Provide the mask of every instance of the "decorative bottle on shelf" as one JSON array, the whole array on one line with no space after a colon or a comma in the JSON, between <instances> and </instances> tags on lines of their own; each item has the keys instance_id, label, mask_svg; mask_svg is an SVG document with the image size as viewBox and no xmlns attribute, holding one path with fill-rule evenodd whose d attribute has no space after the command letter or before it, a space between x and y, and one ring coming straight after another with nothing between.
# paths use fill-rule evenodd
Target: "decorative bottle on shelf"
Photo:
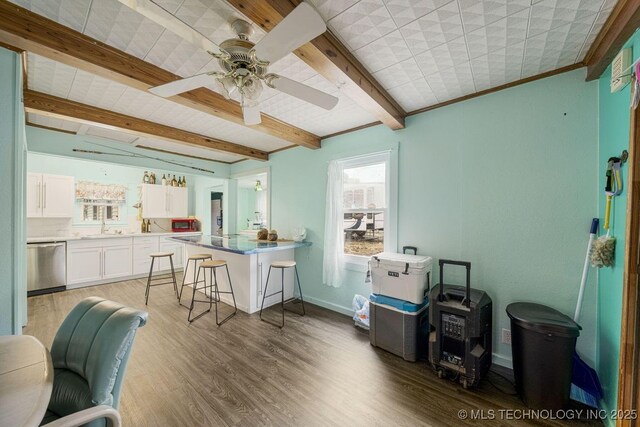
<instances>
[{"instance_id":1,"label":"decorative bottle on shelf","mask_svg":"<svg viewBox=\"0 0 640 427\"><path fill-rule=\"evenodd\" d=\"M149 219L147 219L146 222L145 232L148 233L149 233L151 228L151 224Z\"/></svg>"},{"instance_id":2,"label":"decorative bottle on shelf","mask_svg":"<svg viewBox=\"0 0 640 427\"><path fill-rule=\"evenodd\" d=\"M179 177L178 180L177 186L180 187L184 186L183 185L182 181L182 177Z\"/></svg>"},{"instance_id":3,"label":"decorative bottle on shelf","mask_svg":"<svg viewBox=\"0 0 640 427\"><path fill-rule=\"evenodd\" d=\"M183 176L182 179L182 187L187 187L186 176Z\"/></svg>"},{"instance_id":4,"label":"decorative bottle on shelf","mask_svg":"<svg viewBox=\"0 0 640 427\"><path fill-rule=\"evenodd\" d=\"M142 219L141 226L141 233L146 233L146 220L144 219Z\"/></svg>"},{"instance_id":5,"label":"decorative bottle on shelf","mask_svg":"<svg viewBox=\"0 0 640 427\"><path fill-rule=\"evenodd\" d=\"M163 185L167 185L167 180L165 175L164 173L161 180L161 184Z\"/></svg>"},{"instance_id":6,"label":"decorative bottle on shelf","mask_svg":"<svg viewBox=\"0 0 640 427\"><path fill-rule=\"evenodd\" d=\"M178 186L178 182L175 177L175 175L173 175L173 177L171 181L171 185L172 187L176 187Z\"/></svg>"},{"instance_id":7,"label":"decorative bottle on shelf","mask_svg":"<svg viewBox=\"0 0 640 427\"><path fill-rule=\"evenodd\" d=\"M143 183L149 183L150 181L150 177L147 170L146 172L145 170L143 178Z\"/></svg>"},{"instance_id":8,"label":"decorative bottle on shelf","mask_svg":"<svg viewBox=\"0 0 640 427\"><path fill-rule=\"evenodd\" d=\"M156 178L155 173L151 172L150 175L149 183L152 184L156 184Z\"/></svg>"}]
</instances>

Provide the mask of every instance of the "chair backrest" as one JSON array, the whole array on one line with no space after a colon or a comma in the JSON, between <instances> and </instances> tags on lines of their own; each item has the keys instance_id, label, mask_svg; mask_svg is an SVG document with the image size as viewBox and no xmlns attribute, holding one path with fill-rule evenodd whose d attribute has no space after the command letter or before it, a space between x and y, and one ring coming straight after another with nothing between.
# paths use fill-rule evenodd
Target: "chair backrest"
<instances>
[{"instance_id":1,"label":"chair backrest","mask_svg":"<svg viewBox=\"0 0 640 427\"><path fill-rule=\"evenodd\" d=\"M51 350L52 361L55 369L63 369L71 371L81 377L87 382L91 395L91 401L96 405L106 404L118 408L120 391L126 366L137 328L142 326L147 322L148 312L133 309L111 301L96 297L89 297L80 302L68 315L60 327L54 339Z\"/></svg>"}]
</instances>

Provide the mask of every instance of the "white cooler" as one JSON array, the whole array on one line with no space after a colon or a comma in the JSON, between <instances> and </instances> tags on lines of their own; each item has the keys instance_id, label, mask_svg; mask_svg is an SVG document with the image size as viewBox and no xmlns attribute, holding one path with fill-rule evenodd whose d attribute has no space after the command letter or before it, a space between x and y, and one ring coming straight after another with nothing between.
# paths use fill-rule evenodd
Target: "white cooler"
<instances>
[{"instance_id":1,"label":"white cooler","mask_svg":"<svg viewBox=\"0 0 640 427\"><path fill-rule=\"evenodd\" d=\"M425 292L428 288L431 276L433 260L430 256L412 255L384 252L371 257L372 293L411 302L415 304L421 304L424 302Z\"/></svg>"}]
</instances>

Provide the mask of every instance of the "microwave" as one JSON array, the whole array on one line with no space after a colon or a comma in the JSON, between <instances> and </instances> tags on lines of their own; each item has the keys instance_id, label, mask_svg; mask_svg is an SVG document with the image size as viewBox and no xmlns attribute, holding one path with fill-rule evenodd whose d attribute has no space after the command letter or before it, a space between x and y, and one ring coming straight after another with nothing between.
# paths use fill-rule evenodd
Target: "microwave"
<instances>
[{"instance_id":1,"label":"microwave","mask_svg":"<svg viewBox=\"0 0 640 427\"><path fill-rule=\"evenodd\" d=\"M172 232L192 232L197 231L197 220L194 218L181 218L177 219L171 219L171 226Z\"/></svg>"}]
</instances>

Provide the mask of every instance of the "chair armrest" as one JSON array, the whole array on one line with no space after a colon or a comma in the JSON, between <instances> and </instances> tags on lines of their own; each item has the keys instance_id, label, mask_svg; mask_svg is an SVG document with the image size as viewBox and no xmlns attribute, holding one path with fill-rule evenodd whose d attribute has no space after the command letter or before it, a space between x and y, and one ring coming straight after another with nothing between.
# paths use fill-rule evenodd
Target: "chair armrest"
<instances>
[{"instance_id":1,"label":"chair armrest","mask_svg":"<svg viewBox=\"0 0 640 427\"><path fill-rule=\"evenodd\" d=\"M110 406L106 405L100 405L83 410L69 415L51 422L42 427L77 427L87 423L98 419L105 418L107 422L107 427L121 427L121 417L117 410Z\"/></svg>"}]
</instances>

